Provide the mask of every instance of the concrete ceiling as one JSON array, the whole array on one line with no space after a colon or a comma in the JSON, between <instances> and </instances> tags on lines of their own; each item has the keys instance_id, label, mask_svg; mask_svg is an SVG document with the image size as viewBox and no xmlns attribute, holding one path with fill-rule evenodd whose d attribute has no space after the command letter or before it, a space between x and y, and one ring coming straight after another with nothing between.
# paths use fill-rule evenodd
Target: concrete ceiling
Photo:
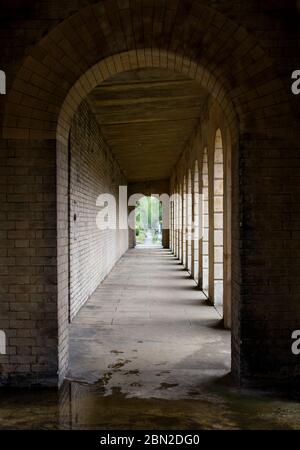
<instances>
[{"instance_id":1,"label":"concrete ceiling","mask_svg":"<svg viewBox=\"0 0 300 450\"><path fill-rule=\"evenodd\" d=\"M129 182L166 179L171 176L172 170L198 123L202 106L207 94L196 82L174 73L159 69L140 69L121 74L95 88L88 97L88 103L96 116L104 137L124 172Z\"/></svg>"}]
</instances>

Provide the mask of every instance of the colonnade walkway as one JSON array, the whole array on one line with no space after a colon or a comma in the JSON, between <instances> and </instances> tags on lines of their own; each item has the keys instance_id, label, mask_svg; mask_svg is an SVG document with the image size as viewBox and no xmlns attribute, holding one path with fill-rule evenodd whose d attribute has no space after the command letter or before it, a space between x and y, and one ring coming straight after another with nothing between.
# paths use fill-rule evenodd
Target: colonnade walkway
<instances>
[{"instance_id":1,"label":"colonnade walkway","mask_svg":"<svg viewBox=\"0 0 300 450\"><path fill-rule=\"evenodd\" d=\"M102 383L105 392L108 396L116 389L126 395L145 398L154 397L175 399L201 396L201 387L224 378L230 371L230 332L223 328L220 316L214 307L209 304L188 273L169 250L160 248L136 248L128 251L119 261L112 271L77 315L70 327L70 366L68 379L90 383Z\"/></svg>"}]
</instances>

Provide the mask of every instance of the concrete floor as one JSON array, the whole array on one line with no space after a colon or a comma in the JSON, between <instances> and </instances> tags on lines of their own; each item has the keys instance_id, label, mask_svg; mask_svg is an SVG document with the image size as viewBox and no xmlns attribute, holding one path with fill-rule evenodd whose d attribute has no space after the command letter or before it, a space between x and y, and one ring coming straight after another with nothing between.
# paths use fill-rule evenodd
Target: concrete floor
<instances>
[{"instance_id":1,"label":"concrete floor","mask_svg":"<svg viewBox=\"0 0 300 450\"><path fill-rule=\"evenodd\" d=\"M230 332L223 329L220 316L214 307L208 304L203 293L197 289L196 284L168 249L134 249L127 252L76 317L70 328L70 366L69 379L93 383L103 379L107 396L117 387L128 396L147 398L181 399L186 398L202 384L220 379L230 372Z\"/></svg>"},{"instance_id":2,"label":"concrete floor","mask_svg":"<svg viewBox=\"0 0 300 450\"><path fill-rule=\"evenodd\" d=\"M76 318L70 328L71 339L70 346L71 355L69 378L59 391L42 389L0 389L0 429L92 429L101 430L170 429L175 430L190 429L194 430L211 429L300 429L300 393L291 391L280 393L240 389L233 384L229 374L230 368L230 333L223 329L217 311L206 303L205 299L187 273L169 251L161 249L138 249L127 252Z\"/></svg>"}]
</instances>

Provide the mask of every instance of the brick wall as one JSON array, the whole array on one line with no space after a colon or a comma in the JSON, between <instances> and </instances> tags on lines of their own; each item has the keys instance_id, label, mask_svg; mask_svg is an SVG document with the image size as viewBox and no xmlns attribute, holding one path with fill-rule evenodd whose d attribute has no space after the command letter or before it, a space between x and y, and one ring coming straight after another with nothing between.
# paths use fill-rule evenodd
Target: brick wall
<instances>
[{"instance_id":1,"label":"brick wall","mask_svg":"<svg viewBox=\"0 0 300 450\"><path fill-rule=\"evenodd\" d=\"M67 307L65 297L57 298L57 293L67 289L68 262L64 255L63 247L68 244L67 201L67 156L55 141L1 140L0 177L0 329L5 331L7 343L7 355L0 355L0 383L23 384L45 383L57 385L58 366L63 377L68 364ZM99 209L96 205L96 198L102 192L116 193L119 184L127 184L118 166L102 140L100 130L87 105L83 104L76 115L71 132L71 219L76 213L77 221L71 221L70 248L72 318L128 246L128 232L98 231L95 220ZM56 199L56 164L60 167L59 193ZM59 355L56 349L60 344ZM59 366L58 355L62 361ZM58 289L58 282L63 288Z\"/></svg>"},{"instance_id":2,"label":"brick wall","mask_svg":"<svg viewBox=\"0 0 300 450\"><path fill-rule=\"evenodd\" d=\"M76 112L70 134L70 150L71 154L70 165L70 293L71 319L75 316L79 309L84 304L128 247L128 232L116 230L100 230L96 224L96 217L100 210L96 203L99 194L108 193L114 195L118 203L118 193L119 185L127 185L126 181L116 161L103 140L99 126L85 101Z\"/></svg>"},{"instance_id":3,"label":"brick wall","mask_svg":"<svg viewBox=\"0 0 300 450\"><path fill-rule=\"evenodd\" d=\"M1 140L0 172L0 282L0 328L6 333L7 343L7 355L0 355L0 382L15 384L43 382L47 378L47 384L56 383L57 363L57 341L56 278L56 217L55 186L56 182L55 141L39 141Z\"/></svg>"}]
</instances>

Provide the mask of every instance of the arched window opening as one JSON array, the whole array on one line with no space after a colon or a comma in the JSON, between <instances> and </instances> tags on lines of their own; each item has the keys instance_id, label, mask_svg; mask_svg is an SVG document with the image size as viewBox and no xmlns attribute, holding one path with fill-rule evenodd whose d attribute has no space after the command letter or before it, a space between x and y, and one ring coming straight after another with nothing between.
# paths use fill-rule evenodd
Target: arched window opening
<instances>
[{"instance_id":1,"label":"arched window opening","mask_svg":"<svg viewBox=\"0 0 300 450\"><path fill-rule=\"evenodd\" d=\"M173 201L171 202L170 203L170 214L169 218L170 222L169 221L170 239L170 248L173 253L174 251L174 201ZM174 194L174 189L173 191L173 196Z\"/></svg>"},{"instance_id":2,"label":"arched window opening","mask_svg":"<svg viewBox=\"0 0 300 450\"><path fill-rule=\"evenodd\" d=\"M214 156L214 231L214 304L218 309L222 309L223 303L223 270L224 248L224 212L223 208L224 202L224 178L223 155L223 149L221 132L219 129L216 134Z\"/></svg>"},{"instance_id":3,"label":"arched window opening","mask_svg":"<svg viewBox=\"0 0 300 450\"><path fill-rule=\"evenodd\" d=\"M179 248L178 257L181 262L182 260L182 234L183 230L182 221L182 216L183 218L182 212L183 204L182 199L183 187L184 186L180 185L179 189L179 193L178 212L178 250Z\"/></svg>"},{"instance_id":4,"label":"arched window opening","mask_svg":"<svg viewBox=\"0 0 300 450\"><path fill-rule=\"evenodd\" d=\"M175 254L177 258L180 258L180 187L178 184L176 191L176 198L175 202L176 206L176 218L175 231L176 243Z\"/></svg>"},{"instance_id":5,"label":"arched window opening","mask_svg":"<svg viewBox=\"0 0 300 450\"><path fill-rule=\"evenodd\" d=\"M190 169L188 173L187 194L187 227L187 231L186 229L187 237L187 242L186 246L187 250L187 257L186 266L188 271L191 272L192 270L192 238L191 234L192 228L192 184L191 171Z\"/></svg>"},{"instance_id":6,"label":"arched window opening","mask_svg":"<svg viewBox=\"0 0 300 450\"><path fill-rule=\"evenodd\" d=\"M209 195L208 172L208 157L207 148L205 147L203 155L202 183L202 289L204 293L208 296L209 290Z\"/></svg>"},{"instance_id":7,"label":"arched window opening","mask_svg":"<svg viewBox=\"0 0 300 450\"><path fill-rule=\"evenodd\" d=\"M172 242L171 249L174 255L176 254L176 200L175 202L176 194L176 187L174 187L173 194L173 201L171 207L172 207L171 226L172 238Z\"/></svg>"},{"instance_id":8,"label":"arched window opening","mask_svg":"<svg viewBox=\"0 0 300 450\"><path fill-rule=\"evenodd\" d=\"M199 174L198 163L199 162L195 161L194 174L194 178L193 201L194 205L193 214L193 224L194 222L193 231L193 237L192 244L193 252L192 250L193 258L193 276L198 285L199 279L199 242L200 228L199 193Z\"/></svg>"},{"instance_id":9,"label":"arched window opening","mask_svg":"<svg viewBox=\"0 0 300 450\"><path fill-rule=\"evenodd\" d=\"M187 225L187 200L186 202L187 186L186 178L184 175L183 184L183 196L182 217L182 263L186 268L186 253L187 255L186 246L186 241L187 235L186 231Z\"/></svg>"}]
</instances>

